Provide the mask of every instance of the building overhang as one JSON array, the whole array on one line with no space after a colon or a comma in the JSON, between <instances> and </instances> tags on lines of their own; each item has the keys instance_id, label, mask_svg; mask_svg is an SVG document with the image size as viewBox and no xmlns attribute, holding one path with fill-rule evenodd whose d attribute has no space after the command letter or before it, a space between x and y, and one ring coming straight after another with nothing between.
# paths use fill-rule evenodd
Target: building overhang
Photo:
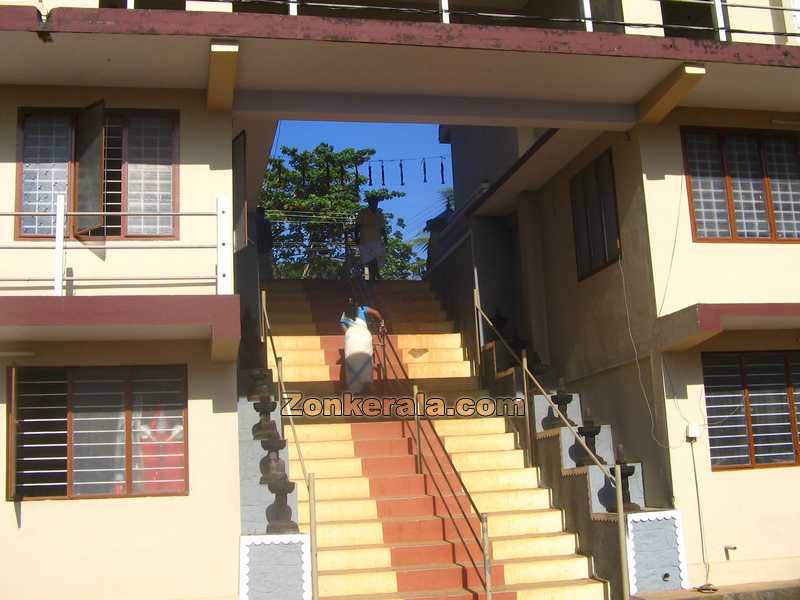
<instances>
[{"instance_id":1,"label":"building overhang","mask_svg":"<svg viewBox=\"0 0 800 600\"><path fill-rule=\"evenodd\" d=\"M730 331L775 330L800 329L800 303L721 303L719 304L696 304L676 312L658 318L656 328L656 342L661 351L683 351L694 347L723 332Z\"/></svg>"},{"instance_id":2,"label":"building overhang","mask_svg":"<svg viewBox=\"0 0 800 600\"><path fill-rule=\"evenodd\" d=\"M0 342L22 343L29 342L209 340L211 360L222 362L235 361L238 354L240 335L239 297L235 295L150 295L146 296L0 296Z\"/></svg>"},{"instance_id":3,"label":"building overhang","mask_svg":"<svg viewBox=\"0 0 800 600\"><path fill-rule=\"evenodd\" d=\"M211 83L213 101L225 107L230 101L230 83L235 75L234 114L279 118L412 122L625 130L637 124L639 105L648 94L686 62L704 63L707 75L684 94L671 93L663 99L679 101L681 106L758 110L788 113L798 110L794 99L800 96L800 77L787 77L787 71L800 67L800 46L756 44L525 27L469 25L261 14L132 9L56 8L43 20L35 7L0 7L0 52L15 59L0 63L0 82L6 85L47 85L156 88L208 90ZM212 45L220 39L239 52L212 52ZM764 94L763 89L781 89L781 94Z\"/></svg>"}]
</instances>

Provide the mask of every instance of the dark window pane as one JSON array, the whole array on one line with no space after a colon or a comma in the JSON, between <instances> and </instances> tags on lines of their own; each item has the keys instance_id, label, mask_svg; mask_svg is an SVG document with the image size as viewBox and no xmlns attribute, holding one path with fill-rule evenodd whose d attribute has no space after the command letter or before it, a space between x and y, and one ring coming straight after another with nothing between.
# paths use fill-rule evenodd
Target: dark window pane
<instances>
[{"instance_id":1,"label":"dark window pane","mask_svg":"<svg viewBox=\"0 0 800 600\"><path fill-rule=\"evenodd\" d=\"M765 193L761 160L757 137L742 135L730 135L725 137L725 155L731 181L735 212L737 237L746 238L769 238L771 234Z\"/></svg>"},{"instance_id":2,"label":"dark window pane","mask_svg":"<svg viewBox=\"0 0 800 600\"><path fill-rule=\"evenodd\" d=\"M755 462L759 464L794 462L795 458L790 409L787 393L786 367L784 354L762 352L744 355L746 383L749 394L753 439L755 447Z\"/></svg>"},{"instance_id":3,"label":"dark window pane","mask_svg":"<svg viewBox=\"0 0 800 600\"><path fill-rule=\"evenodd\" d=\"M594 163L582 171L583 189L587 215L590 255L590 266L592 271L597 270L606 263L605 248L605 241L603 227L602 207L598 191Z\"/></svg>"},{"instance_id":4,"label":"dark window pane","mask_svg":"<svg viewBox=\"0 0 800 600\"><path fill-rule=\"evenodd\" d=\"M798 147L794 139L787 137L770 136L764 139L763 146L767 171L769 178L777 229L777 235L781 238L800 238L800 156L798 152Z\"/></svg>"},{"instance_id":5,"label":"dark window pane","mask_svg":"<svg viewBox=\"0 0 800 600\"><path fill-rule=\"evenodd\" d=\"M691 180L691 190L697 234L701 238L731 237L724 172L718 137L714 134L693 131L685 133L686 160Z\"/></svg>"},{"instance_id":6,"label":"dark window pane","mask_svg":"<svg viewBox=\"0 0 800 600\"><path fill-rule=\"evenodd\" d=\"M59 497L67 495L67 377L65 369L21 368L17 371L16 400L17 404L16 427L16 496L20 498L31 497Z\"/></svg>"},{"instance_id":7,"label":"dark window pane","mask_svg":"<svg viewBox=\"0 0 800 600\"><path fill-rule=\"evenodd\" d=\"M126 455L125 396L127 369L97 368L71 369L72 384L73 452L73 496L101 495L122 495L126 493Z\"/></svg>"},{"instance_id":8,"label":"dark window pane","mask_svg":"<svg viewBox=\"0 0 800 600\"><path fill-rule=\"evenodd\" d=\"M611 262L619 257L619 235L617 217L616 197L611 153L607 152L597 160L596 167L598 189L600 198L602 203L606 257L606 261Z\"/></svg>"},{"instance_id":9,"label":"dark window pane","mask_svg":"<svg viewBox=\"0 0 800 600\"><path fill-rule=\"evenodd\" d=\"M582 277L590 271L590 266L588 234L586 222L586 212L581 178L575 177L570 183L570 187L575 246L578 275Z\"/></svg>"},{"instance_id":10,"label":"dark window pane","mask_svg":"<svg viewBox=\"0 0 800 600\"><path fill-rule=\"evenodd\" d=\"M750 460L747 421L744 400L744 390L738 354L704 354L702 358L703 366L707 422L712 466L749 465Z\"/></svg>"},{"instance_id":11,"label":"dark window pane","mask_svg":"<svg viewBox=\"0 0 800 600\"><path fill-rule=\"evenodd\" d=\"M572 178L570 182L570 190L578 272L579 278L583 278L609 264L619 257L619 234L617 224L615 189L611 164L611 151L601 156Z\"/></svg>"}]
</instances>

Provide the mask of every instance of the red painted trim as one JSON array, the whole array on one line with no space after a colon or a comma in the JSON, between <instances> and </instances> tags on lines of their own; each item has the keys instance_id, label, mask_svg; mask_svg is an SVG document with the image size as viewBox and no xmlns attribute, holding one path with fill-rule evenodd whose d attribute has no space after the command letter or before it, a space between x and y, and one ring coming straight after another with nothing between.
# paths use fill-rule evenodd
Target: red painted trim
<instances>
[{"instance_id":1,"label":"red painted trim","mask_svg":"<svg viewBox=\"0 0 800 600\"><path fill-rule=\"evenodd\" d=\"M526 27L449 24L401 21L336 18L245 13L187 12L183 11L59 8L50 11L46 22L42 23L37 10L32 7L1 7L0 12L0 30L60 33L87 33L252 38L384 44L564 54L630 57L790 67L800 67L800 47L733 42L723 43L717 41Z\"/></svg>"},{"instance_id":2,"label":"red painted trim","mask_svg":"<svg viewBox=\"0 0 800 600\"><path fill-rule=\"evenodd\" d=\"M104 327L109 326L139 326L208 325L210 338L239 342L240 336L240 301L238 295L154 295L150 296L68 296L64 297L48 296L12 296L0 297L0 327L40 326L56 328L60 326Z\"/></svg>"},{"instance_id":3,"label":"red painted trim","mask_svg":"<svg viewBox=\"0 0 800 600\"><path fill-rule=\"evenodd\" d=\"M800 317L800 303L746 303L744 304L699 304L695 305L698 317L698 331L719 331L723 330L722 321L724 317Z\"/></svg>"}]
</instances>

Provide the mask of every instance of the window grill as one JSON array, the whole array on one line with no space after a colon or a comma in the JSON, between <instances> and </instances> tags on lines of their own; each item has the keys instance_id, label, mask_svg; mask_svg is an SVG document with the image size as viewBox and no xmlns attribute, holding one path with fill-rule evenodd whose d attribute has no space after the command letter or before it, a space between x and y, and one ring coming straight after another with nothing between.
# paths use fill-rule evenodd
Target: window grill
<instances>
[{"instance_id":1,"label":"window grill","mask_svg":"<svg viewBox=\"0 0 800 600\"><path fill-rule=\"evenodd\" d=\"M800 381L800 353L772 352L754 352L750 353L706 353L702 355L707 420L712 468L753 467L780 464L797 464L799 455L798 425L794 392L795 387Z\"/></svg>"},{"instance_id":2,"label":"window grill","mask_svg":"<svg viewBox=\"0 0 800 600\"><path fill-rule=\"evenodd\" d=\"M187 490L186 387L185 367L154 367L38 368L24 367L15 369L11 380L15 381L10 433L14 440L13 464L14 484L11 488L14 498L60 497L65 498L168 494L183 493Z\"/></svg>"},{"instance_id":3,"label":"window grill","mask_svg":"<svg viewBox=\"0 0 800 600\"><path fill-rule=\"evenodd\" d=\"M696 240L759 241L788 241L800 239L800 146L797 135L778 131L750 132L725 130L713 131L687 127L683 132L684 152L694 235Z\"/></svg>"}]
</instances>

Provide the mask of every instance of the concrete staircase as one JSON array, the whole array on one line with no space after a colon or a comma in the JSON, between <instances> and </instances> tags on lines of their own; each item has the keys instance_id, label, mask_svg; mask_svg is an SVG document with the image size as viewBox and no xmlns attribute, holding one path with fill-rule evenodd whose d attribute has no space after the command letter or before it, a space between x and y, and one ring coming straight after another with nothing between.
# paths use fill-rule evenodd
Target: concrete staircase
<instances>
[{"instance_id":1,"label":"concrete staircase","mask_svg":"<svg viewBox=\"0 0 800 600\"><path fill-rule=\"evenodd\" d=\"M375 336L374 379L378 381L381 368L385 365L388 380L409 387L413 382L428 390L470 390L478 387L471 364L466 358L461 334L456 332L454 323L448 320L438 300L424 282L387 281L373 283L373 292L386 319L390 338L386 354L379 348L379 338ZM296 384L313 382L330 384L313 386L315 393L334 392L341 388L344 338L339 320L351 291L347 283L322 281L277 281L267 289L267 305L277 350L284 363L284 381ZM272 367L273 358L269 352L268 367Z\"/></svg>"},{"instance_id":2,"label":"concrete staircase","mask_svg":"<svg viewBox=\"0 0 800 600\"><path fill-rule=\"evenodd\" d=\"M296 427L308 470L315 473L317 484L317 520L319 584L321 598L387 599L438 598L470 599L483 597L483 566L480 539L480 523L447 460L435 448L426 450L423 473L415 473L414 444L409 422L391 421L366 423L303 424ZM487 513L492 556L494 597L500 600L603 600L604 583L592 579L589 559L576 553L576 536L563 531L562 511L551 508L549 489L539 487L537 469L524 467L522 452L514 448L514 435L506 432L503 418L437 420L432 423L480 511ZM309 505L291 429L287 429L290 477L298 482L300 530L308 531Z\"/></svg>"},{"instance_id":3,"label":"concrete staircase","mask_svg":"<svg viewBox=\"0 0 800 600\"><path fill-rule=\"evenodd\" d=\"M604 600L607 584L592 577L591 559L577 553L577 536L564 531L562 511L552 508L550 490L539 486L538 469L525 467L523 454L503 418L442 419L423 423L423 473L416 473L414 422L387 419L344 422L321 418L306 420L295 428L309 472L315 473L317 492L318 579L321 599L484 599L480 520L466 494L467 490L481 512L487 513L493 568L492 573L494 600ZM400 355L387 360L388 381L376 382L377 393L407 392L413 382L423 390L454 398L466 395L483 397L460 337L425 284L416 282L381 282L376 286L392 340ZM279 282L268 291L267 302L278 351L285 361L284 376L289 390L316 394L341 391L340 374L343 337L337 323L347 298L341 283ZM308 531L309 505L292 429L284 426L289 450L289 477L297 483L299 502L297 519L302 531ZM376 359L383 360L376 347Z\"/></svg>"}]
</instances>

